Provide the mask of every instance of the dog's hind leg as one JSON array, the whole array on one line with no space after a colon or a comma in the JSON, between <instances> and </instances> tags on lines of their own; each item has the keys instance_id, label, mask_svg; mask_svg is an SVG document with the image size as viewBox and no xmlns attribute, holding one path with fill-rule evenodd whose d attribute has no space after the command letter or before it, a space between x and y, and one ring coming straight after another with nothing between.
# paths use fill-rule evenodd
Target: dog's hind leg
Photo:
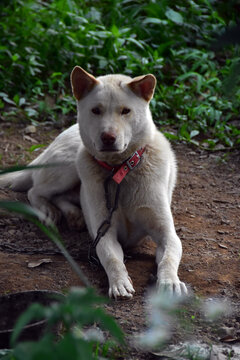
<instances>
[{"instance_id":1,"label":"dog's hind leg","mask_svg":"<svg viewBox=\"0 0 240 360\"><path fill-rule=\"evenodd\" d=\"M66 219L69 227L71 229L81 230L85 227L85 223L82 211L80 207L80 184L78 184L74 189L70 190L65 193L58 195L55 196L52 201L57 208L59 208Z\"/></svg>"},{"instance_id":2,"label":"dog's hind leg","mask_svg":"<svg viewBox=\"0 0 240 360\"><path fill-rule=\"evenodd\" d=\"M32 207L40 211L44 217L40 219L47 224L49 221L55 223L53 224L57 224L60 220L61 216L61 211L49 201L51 193L52 192L45 192L43 187L40 186L36 187L32 187L28 192L28 198L30 203Z\"/></svg>"},{"instance_id":3,"label":"dog's hind leg","mask_svg":"<svg viewBox=\"0 0 240 360\"><path fill-rule=\"evenodd\" d=\"M66 193L75 187L75 185L79 184L79 179L75 169L74 163L73 163L63 168L56 167L50 168L45 168L34 171L33 176L33 186L28 192L28 198L32 206L37 209L41 211L44 215L47 221L49 219L56 224L60 220L61 216L61 211L64 207L64 215L67 211L67 207L61 206L62 202L57 200L57 196ZM56 197L56 203L52 200ZM66 172L67 176L63 176ZM60 205L58 209L58 207L58 201ZM78 199L79 201L79 194Z\"/></svg>"}]
</instances>

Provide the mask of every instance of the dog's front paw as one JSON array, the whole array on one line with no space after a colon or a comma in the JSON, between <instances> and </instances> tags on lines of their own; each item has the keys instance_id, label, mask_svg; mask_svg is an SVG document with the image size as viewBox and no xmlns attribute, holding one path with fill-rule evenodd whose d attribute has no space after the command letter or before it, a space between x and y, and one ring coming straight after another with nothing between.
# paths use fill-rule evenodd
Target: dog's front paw
<instances>
[{"instance_id":1,"label":"dog's front paw","mask_svg":"<svg viewBox=\"0 0 240 360\"><path fill-rule=\"evenodd\" d=\"M178 296L176 297L186 296L188 293L187 287L186 287L185 283L180 281L179 279L175 280L169 279L159 279L157 282L157 291L160 293L167 293L171 296Z\"/></svg>"},{"instance_id":2,"label":"dog's front paw","mask_svg":"<svg viewBox=\"0 0 240 360\"><path fill-rule=\"evenodd\" d=\"M132 282L129 276L124 277L126 278L120 278L111 283L110 284L109 293L109 297L114 297L115 299L119 298L123 298L127 299L132 298L135 291L132 285Z\"/></svg>"}]
</instances>

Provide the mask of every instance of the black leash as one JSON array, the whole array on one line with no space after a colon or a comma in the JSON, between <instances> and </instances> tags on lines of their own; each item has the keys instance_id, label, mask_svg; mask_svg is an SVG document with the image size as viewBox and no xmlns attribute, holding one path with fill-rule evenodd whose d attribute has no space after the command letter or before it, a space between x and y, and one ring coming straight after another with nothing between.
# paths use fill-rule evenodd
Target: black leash
<instances>
[{"instance_id":1,"label":"black leash","mask_svg":"<svg viewBox=\"0 0 240 360\"><path fill-rule=\"evenodd\" d=\"M106 233L110 229L113 212L117 209L118 205L119 196L120 190L120 184L127 174L139 165L141 161L143 153L145 152L145 147L143 147L136 151L125 161L119 166L115 167L108 164L102 161L95 159L100 165L106 169L111 171L111 175L107 177L104 183L105 199L106 203L106 207L108 211L108 217L102 222L97 231L97 235L93 241L90 245L88 251L88 259L91 265L99 265L100 263L96 253L96 247L100 240ZM109 190L109 186L111 181L117 184L116 186L116 190L113 204L112 204Z\"/></svg>"},{"instance_id":2,"label":"black leash","mask_svg":"<svg viewBox=\"0 0 240 360\"><path fill-rule=\"evenodd\" d=\"M95 265L99 266L100 264L99 260L96 253L96 247L102 237L106 234L109 229L111 225L111 221L113 213L117 209L118 205L119 196L120 190L120 184L117 184L116 187L115 195L113 205L112 203L110 195L109 186L110 188L110 183L114 174L113 173L109 176L108 176L104 182L104 186L105 196L106 206L108 210L108 217L102 222L97 231L97 235L93 241L90 245L88 251L88 259L91 265Z\"/></svg>"}]
</instances>

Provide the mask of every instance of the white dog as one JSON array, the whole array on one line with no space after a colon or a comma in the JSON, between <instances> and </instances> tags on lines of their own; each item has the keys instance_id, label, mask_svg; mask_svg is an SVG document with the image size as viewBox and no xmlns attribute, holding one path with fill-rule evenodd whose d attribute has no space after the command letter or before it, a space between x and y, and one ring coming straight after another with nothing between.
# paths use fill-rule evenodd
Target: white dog
<instances>
[{"instance_id":1,"label":"white dog","mask_svg":"<svg viewBox=\"0 0 240 360\"><path fill-rule=\"evenodd\" d=\"M44 212L46 216L57 222L61 212L65 215L69 222L82 225L81 209L78 207L79 199L72 190L80 185L80 202L86 224L93 241L91 251L95 248L98 257L107 274L109 282L109 296L130 298L135 291L123 260L124 256L122 247L134 245L146 235L150 235L157 245L156 261L158 266L157 273L157 287L178 294L187 294L187 287L178 279L178 268L182 252L181 242L175 231L170 205L176 178L176 161L168 141L157 129L153 122L149 107L149 103L153 95L156 83L155 77L150 74L133 78L122 75L109 75L96 78L77 66L72 70L71 79L73 93L77 101L78 123L61 133L50 145L31 165L60 163L62 165L7 174L0 177L0 187L10 186L14 191L28 191L28 197L32 206Z\"/></svg>"}]
</instances>

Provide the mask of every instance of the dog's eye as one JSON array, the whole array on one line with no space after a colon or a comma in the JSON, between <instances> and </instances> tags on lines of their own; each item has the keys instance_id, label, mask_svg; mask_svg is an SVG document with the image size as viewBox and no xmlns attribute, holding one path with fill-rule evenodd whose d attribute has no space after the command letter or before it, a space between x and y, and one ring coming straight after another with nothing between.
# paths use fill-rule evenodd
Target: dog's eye
<instances>
[{"instance_id":1,"label":"dog's eye","mask_svg":"<svg viewBox=\"0 0 240 360\"><path fill-rule=\"evenodd\" d=\"M93 107L95 108L91 108L93 109L91 110L93 114L98 115L102 114L101 113L101 109L98 107Z\"/></svg>"},{"instance_id":2,"label":"dog's eye","mask_svg":"<svg viewBox=\"0 0 240 360\"><path fill-rule=\"evenodd\" d=\"M129 114L131 110L128 108L123 108L121 114L124 115Z\"/></svg>"}]
</instances>

